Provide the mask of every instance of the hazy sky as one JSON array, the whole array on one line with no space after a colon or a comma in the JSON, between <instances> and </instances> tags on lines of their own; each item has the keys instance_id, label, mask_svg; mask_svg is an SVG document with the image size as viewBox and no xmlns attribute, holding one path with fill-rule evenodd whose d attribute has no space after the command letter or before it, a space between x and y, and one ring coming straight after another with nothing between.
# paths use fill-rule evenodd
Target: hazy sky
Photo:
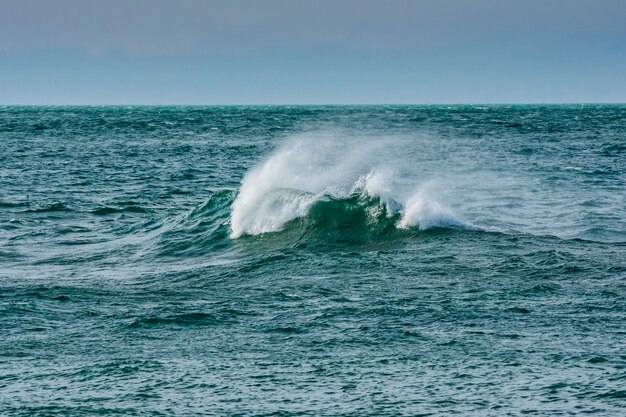
<instances>
[{"instance_id":1,"label":"hazy sky","mask_svg":"<svg viewBox=\"0 0 626 417\"><path fill-rule=\"evenodd\" d=\"M431 103L626 102L626 0L168 0L0 0L0 104L232 104L317 103Z\"/></svg>"}]
</instances>

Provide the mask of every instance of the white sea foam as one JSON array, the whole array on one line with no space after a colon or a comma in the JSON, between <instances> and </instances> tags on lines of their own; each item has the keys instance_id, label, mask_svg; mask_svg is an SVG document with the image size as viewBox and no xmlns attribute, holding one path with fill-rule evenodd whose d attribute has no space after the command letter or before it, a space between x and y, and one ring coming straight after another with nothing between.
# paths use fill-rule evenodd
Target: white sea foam
<instances>
[{"instance_id":1,"label":"white sea foam","mask_svg":"<svg viewBox=\"0 0 626 417\"><path fill-rule=\"evenodd\" d=\"M233 204L230 221L232 238L281 230L287 222L306 215L313 204L322 197L345 198L356 193L378 199L386 205L389 216L400 213L399 228L417 227L424 229L435 227L453 227L463 225L448 209L431 198L429 188L423 187L415 194L406 193L396 167L408 164L398 157L402 152L389 152L389 147L401 142L391 139L382 141L368 138L347 138L328 133L297 137L288 141L263 162L249 171L244 177L237 197Z\"/></svg>"},{"instance_id":2,"label":"white sea foam","mask_svg":"<svg viewBox=\"0 0 626 417\"><path fill-rule=\"evenodd\" d=\"M402 217L398 224L398 228L406 228L418 226L419 228L424 230L436 227L461 227L465 225L449 209L431 198L428 193L429 187L424 187L419 190L407 200L402 209Z\"/></svg>"}]
</instances>

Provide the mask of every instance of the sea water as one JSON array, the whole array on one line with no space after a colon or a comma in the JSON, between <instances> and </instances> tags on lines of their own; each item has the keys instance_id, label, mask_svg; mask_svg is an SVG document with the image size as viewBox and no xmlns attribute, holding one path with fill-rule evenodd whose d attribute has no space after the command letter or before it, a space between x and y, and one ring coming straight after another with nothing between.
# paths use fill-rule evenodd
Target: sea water
<instances>
[{"instance_id":1,"label":"sea water","mask_svg":"<svg viewBox=\"0 0 626 417\"><path fill-rule=\"evenodd\" d=\"M31 107L0 107L0 416L187 415L620 415L626 407L626 105L513 106Z\"/></svg>"}]
</instances>

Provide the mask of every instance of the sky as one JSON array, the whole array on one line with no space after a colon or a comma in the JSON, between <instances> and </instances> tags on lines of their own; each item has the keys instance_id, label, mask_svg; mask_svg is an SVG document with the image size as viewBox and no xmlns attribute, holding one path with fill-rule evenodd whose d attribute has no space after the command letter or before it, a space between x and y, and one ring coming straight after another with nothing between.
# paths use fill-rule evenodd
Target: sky
<instances>
[{"instance_id":1,"label":"sky","mask_svg":"<svg viewBox=\"0 0 626 417\"><path fill-rule=\"evenodd\" d=\"M176 0L0 0L0 104L377 104L626 102L626 0Z\"/></svg>"}]
</instances>

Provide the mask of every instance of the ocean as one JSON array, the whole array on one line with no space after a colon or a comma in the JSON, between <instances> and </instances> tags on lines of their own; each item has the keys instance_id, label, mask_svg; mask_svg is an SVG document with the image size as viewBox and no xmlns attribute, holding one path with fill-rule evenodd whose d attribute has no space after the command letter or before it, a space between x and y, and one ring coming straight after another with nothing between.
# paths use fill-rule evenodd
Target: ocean
<instances>
[{"instance_id":1,"label":"ocean","mask_svg":"<svg viewBox=\"0 0 626 417\"><path fill-rule=\"evenodd\" d=\"M262 416L400 416L624 415L626 408L626 105L436 105L428 106L187 106L0 107L0 415L5 416Z\"/></svg>"}]
</instances>

